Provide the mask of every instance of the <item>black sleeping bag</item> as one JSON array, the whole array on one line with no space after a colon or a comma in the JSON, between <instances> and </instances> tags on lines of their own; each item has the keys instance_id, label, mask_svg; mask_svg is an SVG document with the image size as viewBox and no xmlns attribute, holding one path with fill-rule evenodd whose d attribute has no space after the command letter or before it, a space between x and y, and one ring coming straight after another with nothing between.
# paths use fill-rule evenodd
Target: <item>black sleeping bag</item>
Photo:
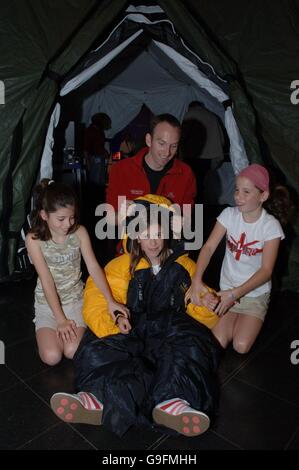
<instances>
[{"instance_id":1,"label":"black sleeping bag","mask_svg":"<svg viewBox=\"0 0 299 470\"><path fill-rule=\"evenodd\" d=\"M189 402L192 408L202 411L212 418L215 412L218 394L217 370L221 348L209 329L185 313L184 294L191 281L188 271L174 260L183 253L177 252L170 256L158 274L154 277L150 268L137 270L129 284L127 304L131 313L132 330L128 335L120 334L98 338L88 329L74 357L76 384L77 390L91 392L104 404L102 424L121 437L132 425L153 425L151 414L154 406L167 399L180 398Z\"/></svg>"}]
</instances>

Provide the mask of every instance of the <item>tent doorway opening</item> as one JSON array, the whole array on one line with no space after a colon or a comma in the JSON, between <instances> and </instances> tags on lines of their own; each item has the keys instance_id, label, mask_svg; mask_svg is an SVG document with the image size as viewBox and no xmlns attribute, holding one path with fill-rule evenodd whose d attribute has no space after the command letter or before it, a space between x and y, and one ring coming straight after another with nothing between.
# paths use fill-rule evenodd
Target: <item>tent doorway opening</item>
<instances>
[{"instance_id":1,"label":"tent doorway opening","mask_svg":"<svg viewBox=\"0 0 299 470\"><path fill-rule=\"evenodd\" d=\"M222 122L229 141L229 159L231 182L235 173L248 164L244 143L233 115L228 89L228 83L216 74L212 66L201 60L184 42L176 32L172 23L166 17L155 22L140 14L128 14L101 44L84 57L70 75L64 80L60 93L62 107L58 102L54 111L48 133L50 137L54 127L59 121L59 115L62 109L62 118L65 112L63 108L68 109L68 114L74 116L75 123L82 123L87 128L92 115L99 112L108 114L111 119L111 128L106 133L106 137L112 141L134 121L144 106L153 114L171 113L182 122L190 102L199 101ZM52 150L46 145L43 153L41 177L51 172ZM77 138L78 153L82 153L82 138ZM223 192L228 188L227 183L223 185Z\"/></svg>"}]
</instances>

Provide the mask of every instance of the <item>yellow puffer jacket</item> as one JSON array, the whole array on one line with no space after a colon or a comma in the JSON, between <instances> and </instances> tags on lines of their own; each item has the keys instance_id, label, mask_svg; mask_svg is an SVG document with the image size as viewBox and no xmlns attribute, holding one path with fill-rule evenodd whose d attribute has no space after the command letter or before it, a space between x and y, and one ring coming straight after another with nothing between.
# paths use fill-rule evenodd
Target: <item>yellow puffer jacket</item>
<instances>
[{"instance_id":1,"label":"yellow puffer jacket","mask_svg":"<svg viewBox=\"0 0 299 470\"><path fill-rule=\"evenodd\" d=\"M85 322L97 337L102 337L119 333L119 329L114 323L108 310L106 301L102 293L96 286L92 278L89 276L84 292L83 317ZM107 264L105 268L106 276L115 300L120 303L126 304L128 287L131 276L129 272L130 257L127 253L114 259ZM190 303L187 308L187 313L195 319L205 325L210 329L214 327L218 320L218 316L214 312L210 311L205 307L196 306ZM196 267L195 263L189 258L187 254L183 254L177 258L176 262L185 268L189 272L191 279L194 274ZM149 268L149 265L145 259L141 259L136 269L142 269ZM209 292L214 292L209 287Z\"/></svg>"}]
</instances>

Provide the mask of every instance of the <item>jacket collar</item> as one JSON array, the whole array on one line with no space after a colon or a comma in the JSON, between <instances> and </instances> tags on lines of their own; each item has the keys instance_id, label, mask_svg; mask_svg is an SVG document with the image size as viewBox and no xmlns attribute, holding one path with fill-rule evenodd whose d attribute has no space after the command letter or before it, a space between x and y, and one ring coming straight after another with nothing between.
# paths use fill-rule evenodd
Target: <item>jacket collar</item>
<instances>
[{"instance_id":1,"label":"jacket collar","mask_svg":"<svg viewBox=\"0 0 299 470\"><path fill-rule=\"evenodd\" d=\"M137 164L138 168L143 169L143 160L145 156L148 152L148 147L144 147L136 154L134 158L134 162ZM181 174L182 172L181 162L175 157L173 163L172 167L167 171L167 174Z\"/></svg>"}]
</instances>

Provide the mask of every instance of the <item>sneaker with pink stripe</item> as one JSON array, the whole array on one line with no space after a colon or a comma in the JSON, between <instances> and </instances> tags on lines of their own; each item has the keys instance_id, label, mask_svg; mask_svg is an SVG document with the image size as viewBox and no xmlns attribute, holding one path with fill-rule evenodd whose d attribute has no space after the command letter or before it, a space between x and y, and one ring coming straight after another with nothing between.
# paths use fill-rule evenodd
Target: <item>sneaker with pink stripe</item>
<instances>
[{"instance_id":1,"label":"sneaker with pink stripe","mask_svg":"<svg viewBox=\"0 0 299 470\"><path fill-rule=\"evenodd\" d=\"M50 401L52 410L62 421L73 423L83 423L87 424L100 425L102 420L103 405L92 393L86 392L79 392L78 394L58 393L53 395Z\"/></svg>"},{"instance_id":2,"label":"sneaker with pink stripe","mask_svg":"<svg viewBox=\"0 0 299 470\"><path fill-rule=\"evenodd\" d=\"M205 432L210 427L210 419L206 414L190 407L188 402L179 398L172 398L174 399L167 400L157 405L153 411L153 419L155 423L172 429L186 436L191 437L199 435Z\"/></svg>"}]
</instances>

